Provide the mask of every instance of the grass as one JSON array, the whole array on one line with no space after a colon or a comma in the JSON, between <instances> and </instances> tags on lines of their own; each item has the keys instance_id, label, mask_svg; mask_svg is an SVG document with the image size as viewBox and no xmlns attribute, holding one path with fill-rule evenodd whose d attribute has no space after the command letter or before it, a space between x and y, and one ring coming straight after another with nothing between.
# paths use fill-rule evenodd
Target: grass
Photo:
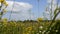
<instances>
[{"instance_id":1,"label":"grass","mask_svg":"<svg viewBox=\"0 0 60 34\"><path fill-rule=\"evenodd\" d=\"M15 21L11 22L13 21L7 22L8 21L4 21L0 22L0 34L38 34L39 32L39 34L43 32L47 29L48 26L46 26L50 24L47 22L29 22L31 21L25 22L13 22ZM41 25L43 28L40 28Z\"/></svg>"}]
</instances>

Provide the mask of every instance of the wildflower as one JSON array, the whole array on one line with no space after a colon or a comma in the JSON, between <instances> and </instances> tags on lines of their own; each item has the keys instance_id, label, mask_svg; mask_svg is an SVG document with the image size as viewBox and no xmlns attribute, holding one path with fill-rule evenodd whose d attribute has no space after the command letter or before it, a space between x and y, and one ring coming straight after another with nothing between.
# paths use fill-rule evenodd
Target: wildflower
<instances>
[{"instance_id":1,"label":"wildflower","mask_svg":"<svg viewBox=\"0 0 60 34\"><path fill-rule=\"evenodd\" d=\"M28 27L27 30L31 31L32 29L32 27Z\"/></svg>"}]
</instances>

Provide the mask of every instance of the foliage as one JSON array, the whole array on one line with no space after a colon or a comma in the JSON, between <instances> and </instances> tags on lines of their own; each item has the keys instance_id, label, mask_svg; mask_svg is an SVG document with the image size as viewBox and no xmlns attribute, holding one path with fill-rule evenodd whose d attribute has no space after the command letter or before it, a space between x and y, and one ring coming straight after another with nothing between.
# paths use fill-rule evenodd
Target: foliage
<instances>
[{"instance_id":1,"label":"foliage","mask_svg":"<svg viewBox=\"0 0 60 34\"><path fill-rule=\"evenodd\" d=\"M0 11L1 9L0 14L0 21L2 17L6 11L5 9L8 5L6 1L7 0L0 0L0 5L1 3L0 7ZM5 7L2 9L2 8L4 5Z\"/></svg>"},{"instance_id":2,"label":"foliage","mask_svg":"<svg viewBox=\"0 0 60 34\"><path fill-rule=\"evenodd\" d=\"M36 34L41 33L45 31L43 30L46 30L48 24L47 23L49 22L43 23L41 21L41 24L37 22L33 22L35 21L31 22L29 21L28 23L27 20L24 24L24 22L20 22L16 21L18 22L12 21L8 21L5 19L2 20L4 21L0 21L0 34ZM43 28L44 29L41 29L41 25ZM42 32L40 32L40 31L41 31Z\"/></svg>"},{"instance_id":3,"label":"foliage","mask_svg":"<svg viewBox=\"0 0 60 34\"><path fill-rule=\"evenodd\" d=\"M60 23L59 22L60 20L55 23L55 20L58 15L59 15L60 11L60 7L58 8L57 7L54 13L55 14L53 19L50 25L45 33L46 34L46 33L51 34L60 34L59 31L60 33ZM57 33L56 31L57 29ZM58 13L57 11L58 10ZM56 14L56 12L57 12L57 13ZM52 27L52 25L53 25L53 26ZM52 30L52 28L53 28L53 29Z\"/></svg>"}]
</instances>

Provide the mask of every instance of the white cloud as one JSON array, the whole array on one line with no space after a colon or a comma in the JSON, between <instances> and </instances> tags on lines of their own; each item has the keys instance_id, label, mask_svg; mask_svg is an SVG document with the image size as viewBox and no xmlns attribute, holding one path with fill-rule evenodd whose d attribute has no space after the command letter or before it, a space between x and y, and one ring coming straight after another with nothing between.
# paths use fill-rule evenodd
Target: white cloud
<instances>
[{"instance_id":1,"label":"white cloud","mask_svg":"<svg viewBox=\"0 0 60 34\"><path fill-rule=\"evenodd\" d=\"M16 2L12 1L7 1L8 5L9 4L7 8L10 8L7 10L12 10L13 4L14 4L13 12L14 11L19 11L24 10L28 10L32 8L32 5L28 3L20 2L18 2L14 1Z\"/></svg>"},{"instance_id":2,"label":"white cloud","mask_svg":"<svg viewBox=\"0 0 60 34\"><path fill-rule=\"evenodd\" d=\"M6 7L7 11L11 11L11 10L14 12L20 12L16 14L17 13L12 13L11 18L11 19L15 20L13 19L20 20L30 19L30 16L30 15L33 16L32 14L31 15L29 9L30 10L33 8L31 4L23 2L18 2L14 1L16 2L12 1L7 1L8 5L7 9ZM8 15L4 16L3 18L7 16ZM12 8L12 6L13 7L13 11ZM31 17L31 18L35 18L33 17ZM15 4L13 4L13 3L14 3ZM14 5L14 8L13 6Z\"/></svg>"}]
</instances>

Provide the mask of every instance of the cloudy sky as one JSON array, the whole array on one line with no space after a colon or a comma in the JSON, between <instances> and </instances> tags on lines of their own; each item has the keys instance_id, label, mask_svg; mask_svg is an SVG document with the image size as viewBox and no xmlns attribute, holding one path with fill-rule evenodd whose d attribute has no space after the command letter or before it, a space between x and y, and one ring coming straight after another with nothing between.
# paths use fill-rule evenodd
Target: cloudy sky
<instances>
[{"instance_id":1,"label":"cloudy sky","mask_svg":"<svg viewBox=\"0 0 60 34\"><path fill-rule=\"evenodd\" d=\"M51 3L51 0L39 0L41 1L35 0L14 0L16 1L12 0L7 0L6 2L8 3L8 7L5 9L7 9L7 13L3 16L3 18L7 18L11 20L25 20L30 19L35 20L39 17L42 17L43 19L43 12L45 12L46 6L49 4L47 3ZM55 5L57 0L54 0L53 4L54 3ZM39 5L39 10L38 11L38 7ZM11 12L12 10L12 14ZM59 2L60 4L60 1ZM38 3L39 1L39 4ZM47 11L47 13L48 13L48 12ZM11 15L11 16L10 17L10 15Z\"/></svg>"}]
</instances>

